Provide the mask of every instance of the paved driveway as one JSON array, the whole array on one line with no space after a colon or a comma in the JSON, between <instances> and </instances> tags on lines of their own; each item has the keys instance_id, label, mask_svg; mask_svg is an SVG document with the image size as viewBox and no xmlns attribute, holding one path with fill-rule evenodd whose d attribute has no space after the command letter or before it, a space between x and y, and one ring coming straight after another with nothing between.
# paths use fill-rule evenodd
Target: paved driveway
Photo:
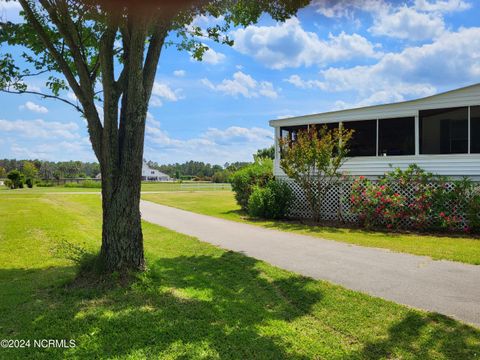
<instances>
[{"instance_id":1,"label":"paved driveway","mask_svg":"<svg viewBox=\"0 0 480 360\"><path fill-rule=\"evenodd\" d=\"M161 205L146 201L141 201L142 218L147 221L199 239L223 248L243 253L249 256L291 271L317 279L327 280L351 289L360 291L410 306L451 316L480 327L480 266L471 265L448 261L435 261L427 257L392 252L387 250L353 245L249 225L198 214Z\"/></svg>"}]
</instances>

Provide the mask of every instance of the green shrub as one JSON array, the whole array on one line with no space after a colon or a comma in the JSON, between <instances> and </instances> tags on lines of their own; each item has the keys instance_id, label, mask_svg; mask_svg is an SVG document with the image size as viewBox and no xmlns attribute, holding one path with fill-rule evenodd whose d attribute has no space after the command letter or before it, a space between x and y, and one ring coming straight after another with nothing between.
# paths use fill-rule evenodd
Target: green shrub
<instances>
[{"instance_id":1,"label":"green shrub","mask_svg":"<svg viewBox=\"0 0 480 360\"><path fill-rule=\"evenodd\" d=\"M17 170L12 170L7 174L7 178L11 181L11 185L10 188L15 189L19 188L23 188L24 183L25 179L24 175L19 171Z\"/></svg>"},{"instance_id":2,"label":"green shrub","mask_svg":"<svg viewBox=\"0 0 480 360\"><path fill-rule=\"evenodd\" d=\"M56 185L52 182L46 181L39 181L36 185L39 187L52 187Z\"/></svg>"},{"instance_id":3,"label":"green shrub","mask_svg":"<svg viewBox=\"0 0 480 360\"><path fill-rule=\"evenodd\" d=\"M8 188L13 189L13 182L9 179L7 179L4 181L4 185Z\"/></svg>"},{"instance_id":4,"label":"green shrub","mask_svg":"<svg viewBox=\"0 0 480 360\"><path fill-rule=\"evenodd\" d=\"M248 211L250 216L255 217L269 219L277 219L284 218L291 203L293 197L291 189L286 183L273 180L271 180L263 187L255 186L248 202Z\"/></svg>"},{"instance_id":5,"label":"green shrub","mask_svg":"<svg viewBox=\"0 0 480 360\"><path fill-rule=\"evenodd\" d=\"M212 182L217 183L225 183L229 182L229 180L231 173L227 170L224 170L215 172L212 178Z\"/></svg>"},{"instance_id":6,"label":"green shrub","mask_svg":"<svg viewBox=\"0 0 480 360\"><path fill-rule=\"evenodd\" d=\"M28 188L33 188L34 182L32 179L33 178L27 178L25 182L25 184L26 184Z\"/></svg>"},{"instance_id":7,"label":"green shrub","mask_svg":"<svg viewBox=\"0 0 480 360\"><path fill-rule=\"evenodd\" d=\"M101 188L101 183L100 181L86 180L79 183L74 182L65 184L64 187L71 188Z\"/></svg>"},{"instance_id":8,"label":"green shrub","mask_svg":"<svg viewBox=\"0 0 480 360\"><path fill-rule=\"evenodd\" d=\"M248 202L251 194L256 186L263 187L271 180L273 180L273 161L270 159L258 159L252 164L248 165L237 171L231 176L232 189L235 193L235 198L237 202L243 210L248 210Z\"/></svg>"},{"instance_id":9,"label":"green shrub","mask_svg":"<svg viewBox=\"0 0 480 360\"><path fill-rule=\"evenodd\" d=\"M465 213L468 224L471 231L476 233L480 232L480 186L477 185L477 187L473 188L467 203Z\"/></svg>"}]
</instances>

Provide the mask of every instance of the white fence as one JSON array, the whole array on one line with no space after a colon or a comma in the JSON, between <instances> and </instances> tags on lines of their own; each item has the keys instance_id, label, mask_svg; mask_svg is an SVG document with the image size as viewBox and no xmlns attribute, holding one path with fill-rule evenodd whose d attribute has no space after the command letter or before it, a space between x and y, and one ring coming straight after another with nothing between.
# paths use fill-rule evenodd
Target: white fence
<instances>
[{"instance_id":1,"label":"white fence","mask_svg":"<svg viewBox=\"0 0 480 360\"><path fill-rule=\"evenodd\" d=\"M186 183L179 183L179 189L182 190L231 190L231 184L227 183L222 183L200 182L188 182Z\"/></svg>"}]
</instances>

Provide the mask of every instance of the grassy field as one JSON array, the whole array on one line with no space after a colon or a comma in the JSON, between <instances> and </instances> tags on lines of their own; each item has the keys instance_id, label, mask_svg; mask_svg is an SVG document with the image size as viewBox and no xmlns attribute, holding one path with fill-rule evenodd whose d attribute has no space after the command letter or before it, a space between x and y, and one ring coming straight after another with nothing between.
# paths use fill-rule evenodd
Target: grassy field
<instances>
[{"instance_id":1,"label":"grassy field","mask_svg":"<svg viewBox=\"0 0 480 360\"><path fill-rule=\"evenodd\" d=\"M230 191L231 187L230 184L202 183L203 182L185 182L181 183L163 182L142 182L142 191L219 191L226 190ZM64 192L68 193L73 192L100 192L101 188L85 188L78 184L78 187L66 187L62 186L46 187L36 187L11 190L4 186L0 186L0 193L7 194L13 192L26 194L35 193L41 193Z\"/></svg>"},{"instance_id":2,"label":"grassy field","mask_svg":"<svg viewBox=\"0 0 480 360\"><path fill-rule=\"evenodd\" d=\"M297 222L252 220L243 214L236 203L232 192L228 191L221 192L204 192L148 194L143 194L142 199L199 213L223 218L229 220L244 222L279 230L287 231L365 246L384 248L394 251L429 256L435 259L444 259L480 265L480 239L464 237L433 236L423 235L376 232L353 229L304 225Z\"/></svg>"},{"instance_id":3,"label":"grassy field","mask_svg":"<svg viewBox=\"0 0 480 360\"><path fill-rule=\"evenodd\" d=\"M0 349L0 359L37 359L90 358L142 359L149 358L174 359L283 359L476 359L480 353L480 331L440 315L422 312L323 282L302 277L239 254L225 251L197 240L144 222L145 245L149 270L126 287L115 286L116 278L112 277L110 286L92 286L78 281L72 283L77 268L70 259L75 253L71 243L93 253L98 250L101 229L100 200L97 195L54 195L11 192L0 197L0 339L73 339L77 347L66 349L47 348Z\"/></svg>"}]
</instances>

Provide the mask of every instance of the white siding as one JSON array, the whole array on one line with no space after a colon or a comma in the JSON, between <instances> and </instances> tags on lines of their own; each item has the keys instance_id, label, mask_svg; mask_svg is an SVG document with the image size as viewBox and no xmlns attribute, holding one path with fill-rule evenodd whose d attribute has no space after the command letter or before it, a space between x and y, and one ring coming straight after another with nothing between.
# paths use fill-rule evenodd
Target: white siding
<instances>
[{"instance_id":1,"label":"white siding","mask_svg":"<svg viewBox=\"0 0 480 360\"><path fill-rule=\"evenodd\" d=\"M373 157L358 157L349 159L340 170L348 175L357 176L363 175L366 176L379 176L391 170L390 164L394 168L400 168L405 169L411 164L416 164L425 170L440 175L458 177L468 176L475 180L480 180L480 154L470 155L431 155L409 156ZM279 165L278 161L275 161L275 176L285 176Z\"/></svg>"}]
</instances>

